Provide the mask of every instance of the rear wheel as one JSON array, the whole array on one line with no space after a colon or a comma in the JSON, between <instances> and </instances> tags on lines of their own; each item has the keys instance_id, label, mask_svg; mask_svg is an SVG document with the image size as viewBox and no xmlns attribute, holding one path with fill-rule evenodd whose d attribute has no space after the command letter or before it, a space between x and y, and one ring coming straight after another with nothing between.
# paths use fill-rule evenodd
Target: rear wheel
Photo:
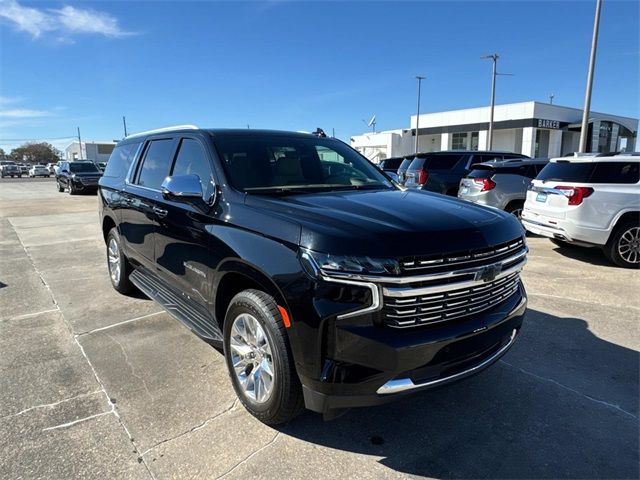
<instances>
[{"instance_id":1,"label":"rear wheel","mask_svg":"<svg viewBox=\"0 0 640 480\"><path fill-rule=\"evenodd\" d=\"M112 228L109 233L106 240L107 246L107 260L110 279L114 289L123 294L128 294L135 290L135 286L130 282L129 277L131 271L131 267L121 248L121 241L116 228Z\"/></svg>"},{"instance_id":2,"label":"rear wheel","mask_svg":"<svg viewBox=\"0 0 640 480\"><path fill-rule=\"evenodd\" d=\"M613 233L608 243L604 248L604 252L608 259L620 267L629 268L640 268L640 226L635 222L627 222L617 227Z\"/></svg>"},{"instance_id":3,"label":"rear wheel","mask_svg":"<svg viewBox=\"0 0 640 480\"><path fill-rule=\"evenodd\" d=\"M245 408L253 415L265 424L274 425L287 422L299 414L303 409L303 399L301 385L295 371L293 359L284 325L275 301L270 295L258 290L246 290L236 295L231 301L226 313L224 325L224 353L234 390Z\"/></svg>"},{"instance_id":4,"label":"rear wheel","mask_svg":"<svg viewBox=\"0 0 640 480\"><path fill-rule=\"evenodd\" d=\"M71 180L68 184L68 188L70 196L71 195L75 195L77 192L72 181Z\"/></svg>"},{"instance_id":5,"label":"rear wheel","mask_svg":"<svg viewBox=\"0 0 640 480\"><path fill-rule=\"evenodd\" d=\"M60 185L59 181L56 181L58 190L58 192L64 192L64 187Z\"/></svg>"},{"instance_id":6,"label":"rear wheel","mask_svg":"<svg viewBox=\"0 0 640 480\"><path fill-rule=\"evenodd\" d=\"M505 211L513 215L520 221L521 221L522 216L522 212L524 204L523 202L511 202L507 207Z\"/></svg>"}]
</instances>

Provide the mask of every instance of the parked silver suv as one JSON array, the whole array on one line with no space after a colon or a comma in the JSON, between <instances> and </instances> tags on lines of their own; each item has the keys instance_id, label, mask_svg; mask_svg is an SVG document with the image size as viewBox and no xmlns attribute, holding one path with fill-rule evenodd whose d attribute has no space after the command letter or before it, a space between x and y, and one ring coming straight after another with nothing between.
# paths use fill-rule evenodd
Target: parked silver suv
<instances>
[{"instance_id":1,"label":"parked silver suv","mask_svg":"<svg viewBox=\"0 0 640 480\"><path fill-rule=\"evenodd\" d=\"M520 219L528 187L532 180L549 161L546 157L536 159L517 159L476 164L468 175L461 180L458 192L458 197L472 202L495 207L513 214Z\"/></svg>"}]
</instances>

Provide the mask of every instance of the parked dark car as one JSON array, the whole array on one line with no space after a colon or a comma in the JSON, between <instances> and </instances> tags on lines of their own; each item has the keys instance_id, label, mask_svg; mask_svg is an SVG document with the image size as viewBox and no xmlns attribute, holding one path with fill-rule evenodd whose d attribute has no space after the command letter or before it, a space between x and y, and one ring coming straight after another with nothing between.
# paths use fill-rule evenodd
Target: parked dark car
<instances>
[{"instance_id":1,"label":"parked dark car","mask_svg":"<svg viewBox=\"0 0 640 480\"><path fill-rule=\"evenodd\" d=\"M531 182L548 162L549 158L539 158L535 159L515 159L475 164L472 169L460 182L458 197L476 203L502 209L520 219L527 194L527 190Z\"/></svg>"},{"instance_id":2,"label":"parked dark car","mask_svg":"<svg viewBox=\"0 0 640 480\"><path fill-rule=\"evenodd\" d=\"M397 173L398 182L402 185L404 185L406 178L406 172L414 158L414 156L408 156L404 157L398 168Z\"/></svg>"},{"instance_id":3,"label":"parked dark car","mask_svg":"<svg viewBox=\"0 0 640 480\"><path fill-rule=\"evenodd\" d=\"M460 180L470 171L472 166L478 163L497 160L506 160L520 158L530 158L524 155L509 152L485 151L440 151L442 152L425 153L416 155L407 170L404 185L410 188L416 188L453 196L457 196Z\"/></svg>"},{"instance_id":4,"label":"parked dark car","mask_svg":"<svg viewBox=\"0 0 640 480\"><path fill-rule=\"evenodd\" d=\"M12 177L10 178L16 177L21 178L22 174L20 167L16 163L12 161L0 161L0 177L3 178L8 177Z\"/></svg>"},{"instance_id":5,"label":"parked dark car","mask_svg":"<svg viewBox=\"0 0 640 480\"><path fill-rule=\"evenodd\" d=\"M396 174L398 169L400 165L404 159L404 157L393 157L382 160L379 164L379 168L383 171L388 173L392 173Z\"/></svg>"},{"instance_id":6,"label":"parked dark car","mask_svg":"<svg viewBox=\"0 0 640 480\"><path fill-rule=\"evenodd\" d=\"M496 361L511 347L521 327L528 299L518 274L526 262L527 247L519 221L504 212L417 190L402 191L361 155L340 140L308 134L252 130L209 130L182 127L142 133L125 139L115 147L99 185L100 213L111 281L115 289L124 294L137 287L202 338L223 350L233 387L246 409L266 424L285 423L305 407L331 418L351 407L380 404L426 388L439 386L472 375Z\"/></svg>"},{"instance_id":7,"label":"parked dark car","mask_svg":"<svg viewBox=\"0 0 640 480\"><path fill-rule=\"evenodd\" d=\"M98 188L98 182L102 175L102 173L94 163L90 161L62 161L58 163L56 176L56 180L58 191L63 192L66 188L71 195L79 193L95 193Z\"/></svg>"}]
</instances>

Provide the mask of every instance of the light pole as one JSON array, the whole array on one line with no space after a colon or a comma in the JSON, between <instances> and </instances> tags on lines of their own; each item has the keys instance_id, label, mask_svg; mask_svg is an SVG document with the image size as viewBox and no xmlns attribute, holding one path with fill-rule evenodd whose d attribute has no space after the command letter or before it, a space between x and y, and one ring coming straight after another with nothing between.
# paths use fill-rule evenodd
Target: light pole
<instances>
[{"instance_id":1,"label":"light pole","mask_svg":"<svg viewBox=\"0 0 640 480\"><path fill-rule=\"evenodd\" d=\"M124 135L125 139L128 136L126 120L126 117L124 116L121 118L123 119Z\"/></svg>"},{"instance_id":2,"label":"light pole","mask_svg":"<svg viewBox=\"0 0 640 480\"><path fill-rule=\"evenodd\" d=\"M484 59L491 59L493 64L492 67L491 98L490 113L489 128L488 133L487 150L492 150L493 130L495 101L495 99L496 70L497 66L498 54L494 54L482 56L479 58Z\"/></svg>"},{"instance_id":3,"label":"light pole","mask_svg":"<svg viewBox=\"0 0 640 480\"><path fill-rule=\"evenodd\" d=\"M591 48L585 96L582 121L581 128L579 152L583 153L586 152L588 137L588 119L590 111L591 96L596 55L600 18L602 0L596 0L596 6L594 22Z\"/></svg>"},{"instance_id":4,"label":"light pole","mask_svg":"<svg viewBox=\"0 0 640 480\"><path fill-rule=\"evenodd\" d=\"M427 77L422 76L418 75L414 78L416 78L418 82L417 95L417 104L416 127L415 149L414 153L416 154L418 153L419 125L420 106L421 88L421 81Z\"/></svg>"},{"instance_id":5,"label":"light pole","mask_svg":"<svg viewBox=\"0 0 640 480\"><path fill-rule=\"evenodd\" d=\"M78 138L79 144L79 160L83 160L82 155L82 145L80 131L79 127L77 127Z\"/></svg>"},{"instance_id":6,"label":"light pole","mask_svg":"<svg viewBox=\"0 0 640 480\"><path fill-rule=\"evenodd\" d=\"M550 103L552 106L553 102L555 96L553 93L549 95Z\"/></svg>"}]
</instances>

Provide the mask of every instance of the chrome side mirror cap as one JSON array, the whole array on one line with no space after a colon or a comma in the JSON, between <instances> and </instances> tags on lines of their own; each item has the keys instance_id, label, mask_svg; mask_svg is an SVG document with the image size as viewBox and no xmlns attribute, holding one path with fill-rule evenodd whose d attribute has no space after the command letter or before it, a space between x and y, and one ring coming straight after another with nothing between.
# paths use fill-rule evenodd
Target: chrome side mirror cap
<instances>
[{"instance_id":1,"label":"chrome side mirror cap","mask_svg":"<svg viewBox=\"0 0 640 480\"><path fill-rule=\"evenodd\" d=\"M202 186L198 176L193 174L189 174L185 175L178 175L166 177L161 186L161 191L164 198L177 201L203 200L203 193Z\"/></svg>"}]
</instances>

